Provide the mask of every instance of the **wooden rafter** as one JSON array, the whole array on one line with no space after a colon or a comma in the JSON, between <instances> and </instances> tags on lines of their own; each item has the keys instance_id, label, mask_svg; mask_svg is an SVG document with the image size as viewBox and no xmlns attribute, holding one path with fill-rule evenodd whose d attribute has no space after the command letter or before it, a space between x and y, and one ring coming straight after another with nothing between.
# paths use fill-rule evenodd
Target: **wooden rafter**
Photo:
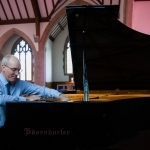
<instances>
[{"instance_id":1,"label":"wooden rafter","mask_svg":"<svg viewBox=\"0 0 150 150\"><path fill-rule=\"evenodd\" d=\"M48 17L48 11L46 3L46 1L44 0L44 5L46 9L46 13Z\"/></svg>"},{"instance_id":2,"label":"wooden rafter","mask_svg":"<svg viewBox=\"0 0 150 150\"><path fill-rule=\"evenodd\" d=\"M23 1L23 3L28 17L29 19L29 14L24 0Z\"/></svg>"},{"instance_id":3,"label":"wooden rafter","mask_svg":"<svg viewBox=\"0 0 150 150\"><path fill-rule=\"evenodd\" d=\"M57 4L54 4L54 0L52 0L53 6L53 8L49 16L48 15L48 20L50 20L52 15L53 15L53 13L61 7L67 0L65 0L58 8L56 7L60 4L61 0L59 0L55 3ZM56 10L56 8L57 8L57 9Z\"/></svg>"},{"instance_id":4,"label":"wooden rafter","mask_svg":"<svg viewBox=\"0 0 150 150\"><path fill-rule=\"evenodd\" d=\"M97 5L99 4L93 0L91 1L93 2Z\"/></svg>"},{"instance_id":5,"label":"wooden rafter","mask_svg":"<svg viewBox=\"0 0 150 150\"><path fill-rule=\"evenodd\" d=\"M40 19L41 17L39 8L37 0L31 0L32 6L34 11L35 17L36 33L35 37L39 39L40 37Z\"/></svg>"},{"instance_id":6,"label":"wooden rafter","mask_svg":"<svg viewBox=\"0 0 150 150\"><path fill-rule=\"evenodd\" d=\"M8 17L5 10L3 5L1 1L2 0L0 0L0 4L4 13L7 20L8 20Z\"/></svg>"},{"instance_id":7,"label":"wooden rafter","mask_svg":"<svg viewBox=\"0 0 150 150\"><path fill-rule=\"evenodd\" d=\"M38 0L26 0L22 0L22 3L18 3L21 1L19 0L15 0L13 1L16 6L16 9L18 10L12 10L14 9L12 6L11 0L5 0L6 1L9 3L4 3L3 4L4 0L0 0L1 9L1 13L2 11L4 15L4 19L0 18L0 25L13 24L33 23L35 23L36 31L35 36L40 36L40 23L43 22L49 22L54 13L62 7L65 3L71 1L69 0L41 0L43 1L42 6L43 4L42 9L44 8L46 12L45 16L43 18L43 14L41 17L40 7L38 3ZM96 5L99 5L104 4L105 0L89 0L92 2ZM10 9L10 11L13 17L13 19L9 20L9 17L7 13L6 7L9 7ZM15 11L18 12L19 18L16 19L15 12ZM110 5L113 4L114 0L108 0ZM80 2L81 0L75 0L76 2L76 4L80 4ZM28 2L30 1L32 6L32 8L27 5L30 4L26 2L28 1ZM118 5L120 5L121 1L122 0L116 0L118 1ZM48 2L51 1L51 7L49 7ZM26 14L23 14L24 12L23 13L24 8ZM32 9L32 11L29 11L29 9ZM27 16L25 19L24 16ZM31 13L34 12L34 14ZM4 6L7 5L9 6ZM32 16L33 18L30 17ZM23 7L23 11L22 9ZM83 1L85 0L82 0ZM22 4L24 5L21 5Z\"/></svg>"},{"instance_id":8,"label":"wooden rafter","mask_svg":"<svg viewBox=\"0 0 150 150\"><path fill-rule=\"evenodd\" d=\"M15 1L17 0L14 1L18 10L20 18L22 19L22 16L17 2Z\"/></svg>"},{"instance_id":9,"label":"wooden rafter","mask_svg":"<svg viewBox=\"0 0 150 150\"><path fill-rule=\"evenodd\" d=\"M97 0L99 4L102 4L100 5L104 4L104 0L100 1L102 0Z\"/></svg>"},{"instance_id":10,"label":"wooden rafter","mask_svg":"<svg viewBox=\"0 0 150 150\"><path fill-rule=\"evenodd\" d=\"M16 19L12 21L13 20L7 20L9 19L5 20L0 20L0 25L6 25L13 24L17 24L30 23L35 23L35 18L30 18L28 19ZM48 18L42 18L41 17L40 22L48 22L49 21Z\"/></svg>"},{"instance_id":11,"label":"wooden rafter","mask_svg":"<svg viewBox=\"0 0 150 150\"><path fill-rule=\"evenodd\" d=\"M66 3L67 0L65 0L60 6L55 9L56 12L62 5ZM58 3L58 5L59 5L59 4Z\"/></svg>"},{"instance_id":12,"label":"wooden rafter","mask_svg":"<svg viewBox=\"0 0 150 150\"><path fill-rule=\"evenodd\" d=\"M33 18L29 19L18 19L11 21L13 20L2 20L0 21L0 25L13 24L17 24L30 23L35 23L35 19Z\"/></svg>"},{"instance_id":13,"label":"wooden rafter","mask_svg":"<svg viewBox=\"0 0 150 150\"><path fill-rule=\"evenodd\" d=\"M11 6L9 0L7 0L8 5L10 9L11 13L13 17L14 20L15 18L15 17Z\"/></svg>"},{"instance_id":14,"label":"wooden rafter","mask_svg":"<svg viewBox=\"0 0 150 150\"><path fill-rule=\"evenodd\" d=\"M54 8L54 0L52 0L52 4Z\"/></svg>"}]
</instances>

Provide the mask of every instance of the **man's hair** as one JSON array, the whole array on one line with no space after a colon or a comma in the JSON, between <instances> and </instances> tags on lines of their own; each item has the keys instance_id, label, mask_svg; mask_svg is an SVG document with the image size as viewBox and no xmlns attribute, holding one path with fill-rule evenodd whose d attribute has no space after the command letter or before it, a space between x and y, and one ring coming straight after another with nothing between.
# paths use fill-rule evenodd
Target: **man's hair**
<instances>
[{"instance_id":1,"label":"man's hair","mask_svg":"<svg viewBox=\"0 0 150 150\"><path fill-rule=\"evenodd\" d=\"M14 55L9 54L5 56L4 56L1 62L1 65L8 65L11 57L16 57Z\"/></svg>"}]
</instances>

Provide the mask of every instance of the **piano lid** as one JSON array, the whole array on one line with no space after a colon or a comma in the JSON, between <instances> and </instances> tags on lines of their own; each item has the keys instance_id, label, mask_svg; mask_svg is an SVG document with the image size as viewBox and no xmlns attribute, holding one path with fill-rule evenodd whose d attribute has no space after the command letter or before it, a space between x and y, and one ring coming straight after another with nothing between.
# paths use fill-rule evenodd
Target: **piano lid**
<instances>
[{"instance_id":1,"label":"piano lid","mask_svg":"<svg viewBox=\"0 0 150 150\"><path fill-rule=\"evenodd\" d=\"M136 31L128 27L123 24L117 19L119 8L117 5L102 5L98 6L67 6L66 8L68 24L70 43L73 65L74 78L76 90L83 90L83 47L85 52L85 58L87 69L87 74L89 86L89 90L114 90L118 89L131 90L139 90L150 89L150 36ZM85 30L84 35L82 34Z\"/></svg>"}]
</instances>

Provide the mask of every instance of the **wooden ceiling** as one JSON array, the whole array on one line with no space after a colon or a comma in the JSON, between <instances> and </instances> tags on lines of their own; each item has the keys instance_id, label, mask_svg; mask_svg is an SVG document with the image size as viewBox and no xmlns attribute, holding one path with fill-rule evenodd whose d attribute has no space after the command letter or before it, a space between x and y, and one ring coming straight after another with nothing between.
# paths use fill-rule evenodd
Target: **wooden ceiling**
<instances>
[{"instance_id":1,"label":"wooden ceiling","mask_svg":"<svg viewBox=\"0 0 150 150\"><path fill-rule=\"evenodd\" d=\"M20 24L29 23L35 23L36 29L36 35L39 36L40 34L40 23L43 22L49 22L53 16L61 7L61 6L65 4L68 0L0 0L0 25ZM57 34L53 35L50 35L51 40L55 41L53 40L56 38ZM65 26L66 24L67 23L63 24Z\"/></svg>"},{"instance_id":2,"label":"wooden ceiling","mask_svg":"<svg viewBox=\"0 0 150 150\"><path fill-rule=\"evenodd\" d=\"M83 2L83 0L5 0L0 0L0 25L20 24L29 23L35 23L36 29L36 34L37 36L40 35L40 23L43 22L49 22L54 15L63 7L67 5L71 2L77 1L76 2L77 4L81 2L82 1ZM58 20L58 23L52 32L56 34L50 34L50 39L53 41L59 33L64 27L67 23L65 16L61 19L63 20ZM98 5L105 4L106 1L109 1L109 4L113 4L113 1L116 1L116 0L84 0L86 2L87 2L93 5ZM120 4L121 0L117 0L117 1L117 4Z\"/></svg>"},{"instance_id":3,"label":"wooden ceiling","mask_svg":"<svg viewBox=\"0 0 150 150\"><path fill-rule=\"evenodd\" d=\"M67 0L0 0L0 25L12 24L27 23L44 22L49 22L52 16Z\"/></svg>"}]
</instances>

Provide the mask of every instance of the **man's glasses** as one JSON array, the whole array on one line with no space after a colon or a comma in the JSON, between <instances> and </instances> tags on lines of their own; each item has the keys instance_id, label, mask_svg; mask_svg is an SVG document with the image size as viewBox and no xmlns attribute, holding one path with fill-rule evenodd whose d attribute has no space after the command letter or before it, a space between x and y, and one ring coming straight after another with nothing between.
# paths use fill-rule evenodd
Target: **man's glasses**
<instances>
[{"instance_id":1,"label":"man's glasses","mask_svg":"<svg viewBox=\"0 0 150 150\"><path fill-rule=\"evenodd\" d=\"M5 66L7 67L11 70L16 73L16 72L19 73L23 70L16 68L12 68L6 65Z\"/></svg>"}]
</instances>

